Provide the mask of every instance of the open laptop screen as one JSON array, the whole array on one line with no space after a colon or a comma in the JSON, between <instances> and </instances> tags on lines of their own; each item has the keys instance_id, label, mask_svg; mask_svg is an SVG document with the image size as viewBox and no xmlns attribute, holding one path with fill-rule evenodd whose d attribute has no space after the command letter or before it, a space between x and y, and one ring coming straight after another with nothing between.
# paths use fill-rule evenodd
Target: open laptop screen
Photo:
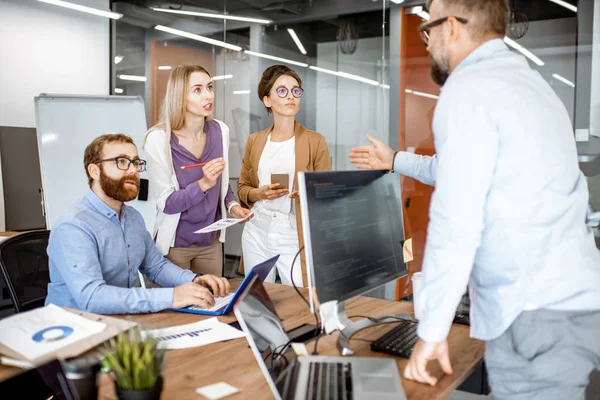
<instances>
[{"instance_id":1,"label":"open laptop screen","mask_svg":"<svg viewBox=\"0 0 600 400\"><path fill-rule=\"evenodd\" d=\"M243 319L251 335L254 342L261 353L264 353L266 350L277 351L281 350L289 342L289 338L285 331L281 320L277 314L274 306L261 282L257 279L250 284L246 295L241 300L239 309Z\"/></svg>"}]
</instances>

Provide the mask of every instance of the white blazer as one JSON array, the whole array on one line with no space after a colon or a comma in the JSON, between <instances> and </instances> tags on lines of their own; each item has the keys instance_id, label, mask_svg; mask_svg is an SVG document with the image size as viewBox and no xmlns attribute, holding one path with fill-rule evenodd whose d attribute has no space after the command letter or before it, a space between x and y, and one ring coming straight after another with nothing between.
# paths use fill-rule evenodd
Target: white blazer
<instances>
[{"instance_id":1,"label":"white blazer","mask_svg":"<svg viewBox=\"0 0 600 400\"><path fill-rule=\"evenodd\" d=\"M144 149L147 154L147 167L149 174L149 194L155 203L156 211L156 220L153 233L157 247L163 255L167 255L170 248L174 246L176 231L180 217L180 213L174 214L164 214L166 201L171 194L180 189L173 165L170 142L171 131L168 127L167 130L156 129L148 133L145 140ZM219 200L222 218L226 218L227 212L225 201L229 185L229 165L228 161L229 139L229 129L224 122L214 119L220 126L222 134L223 157L226 164L222 175ZM224 228L220 233L220 241L225 243L226 233Z\"/></svg>"}]
</instances>

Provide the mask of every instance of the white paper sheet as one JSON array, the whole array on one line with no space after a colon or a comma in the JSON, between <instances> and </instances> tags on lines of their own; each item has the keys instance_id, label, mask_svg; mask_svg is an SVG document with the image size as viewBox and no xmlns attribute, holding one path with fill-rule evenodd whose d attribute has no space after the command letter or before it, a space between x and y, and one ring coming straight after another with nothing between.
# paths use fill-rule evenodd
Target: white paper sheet
<instances>
[{"instance_id":1,"label":"white paper sheet","mask_svg":"<svg viewBox=\"0 0 600 400\"><path fill-rule=\"evenodd\" d=\"M206 345L212 343L245 337L245 333L234 328L229 325L220 322L216 317L190 324L160 329L145 331L144 333L149 335L159 340L158 348L167 349L180 349L189 348Z\"/></svg>"},{"instance_id":2,"label":"white paper sheet","mask_svg":"<svg viewBox=\"0 0 600 400\"><path fill-rule=\"evenodd\" d=\"M196 389L197 393L211 400L217 400L235 393L237 393L241 390L225 382L221 382Z\"/></svg>"},{"instance_id":3,"label":"white paper sheet","mask_svg":"<svg viewBox=\"0 0 600 400\"><path fill-rule=\"evenodd\" d=\"M225 229L229 227L237 224L246 220L251 217L254 213L250 213L246 218L241 218L237 219L235 218L225 218L218 221L206 227L196 231L193 233L208 233L214 231Z\"/></svg>"},{"instance_id":4,"label":"white paper sheet","mask_svg":"<svg viewBox=\"0 0 600 400\"><path fill-rule=\"evenodd\" d=\"M45 307L22 313L0 320L0 342L28 359L32 360L91 336L105 329L106 324L89 320L51 304Z\"/></svg>"}]
</instances>

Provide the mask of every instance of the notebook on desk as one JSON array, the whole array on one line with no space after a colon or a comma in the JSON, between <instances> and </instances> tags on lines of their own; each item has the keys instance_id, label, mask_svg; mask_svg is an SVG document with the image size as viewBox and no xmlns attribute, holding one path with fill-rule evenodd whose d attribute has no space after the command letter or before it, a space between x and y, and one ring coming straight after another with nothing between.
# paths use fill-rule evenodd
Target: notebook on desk
<instances>
[{"instance_id":1,"label":"notebook on desk","mask_svg":"<svg viewBox=\"0 0 600 400\"><path fill-rule=\"evenodd\" d=\"M248 342L275 399L280 400L309 400L316 399L339 400L406 400L397 364L394 359L388 358L326 356L296 356L293 351L285 351L290 341L284 329L283 324L261 282L255 278L238 299L234 307L235 314L243 330L247 335Z\"/></svg>"},{"instance_id":2,"label":"notebook on desk","mask_svg":"<svg viewBox=\"0 0 600 400\"><path fill-rule=\"evenodd\" d=\"M255 276L261 283L265 280L278 260L279 256L278 255L262 263L257 265L253 268L247 274L243 281L235 292L222 297L215 297L215 304L209 309L195 306L190 306L182 308L172 308L173 311L215 316L225 315L231 311L235 302L239 296L245 289L253 279Z\"/></svg>"}]
</instances>

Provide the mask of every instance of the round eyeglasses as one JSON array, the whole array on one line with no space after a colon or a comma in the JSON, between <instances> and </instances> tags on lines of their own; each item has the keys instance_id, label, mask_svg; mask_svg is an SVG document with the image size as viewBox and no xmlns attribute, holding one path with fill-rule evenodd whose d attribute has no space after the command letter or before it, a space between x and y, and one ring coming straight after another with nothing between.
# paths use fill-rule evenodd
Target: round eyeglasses
<instances>
[{"instance_id":1,"label":"round eyeglasses","mask_svg":"<svg viewBox=\"0 0 600 400\"><path fill-rule=\"evenodd\" d=\"M284 98L288 95L289 91L288 88L282 86L275 89L276 93L280 98ZM299 87L294 87L290 90L294 98L299 98L303 95L304 89L303 89Z\"/></svg>"},{"instance_id":2,"label":"round eyeglasses","mask_svg":"<svg viewBox=\"0 0 600 400\"><path fill-rule=\"evenodd\" d=\"M138 172L142 172L146 171L146 161L139 159L130 160L129 158L123 157L115 157L113 158L99 160L93 163L98 163L114 161L118 169L127 171L132 163Z\"/></svg>"}]
</instances>

